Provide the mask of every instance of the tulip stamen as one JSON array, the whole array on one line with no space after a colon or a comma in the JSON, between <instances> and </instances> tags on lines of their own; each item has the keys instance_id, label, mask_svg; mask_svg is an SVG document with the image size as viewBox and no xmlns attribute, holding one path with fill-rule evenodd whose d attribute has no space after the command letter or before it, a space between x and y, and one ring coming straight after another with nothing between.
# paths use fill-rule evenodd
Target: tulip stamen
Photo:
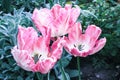
<instances>
[{"instance_id":1,"label":"tulip stamen","mask_svg":"<svg viewBox=\"0 0 120 80\"><path fill-rule=\"evenodd\" d=\"M33 58L35 63L36 64L41 57L43 55L39 54L41 55L35 54Z\"/></svg>"},{"instance_id":2,"label":"tulip stamen","mask_svg":"<svg viewBox=\"0 0 120 80\"><path fill-rule=\"evenodd\" d=\"M79 45L78 48L80 51L85 50L83 49L85 45Z\"/></svg>"},{"instance_id":3,"label":"tulip stamen","mask_svg":"<svg viewBox=\"0 0 120 80\"><path fill-rule=\"evenodd\" d=\"M75 47L76 47L75 43L74 46Z\"/></svg>"},{"instance_id":4,"label":"tulip stamen","mask_svg":"<svg viewBox=\"0 0 120 80\"><path fill-rule=\"evenodd\" d=\"M38 54L35 54L33 58L36 65L36 63L37 63L39 59Z\"/></svg>"}]
</instances>

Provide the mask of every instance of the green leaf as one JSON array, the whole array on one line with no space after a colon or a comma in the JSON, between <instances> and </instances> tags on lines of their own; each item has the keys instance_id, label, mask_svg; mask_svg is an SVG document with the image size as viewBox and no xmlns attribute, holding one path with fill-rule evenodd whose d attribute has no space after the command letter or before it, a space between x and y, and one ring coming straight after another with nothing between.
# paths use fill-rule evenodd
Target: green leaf
<instances>
[{"instance_id":1,"label":"green leaf","mask_svg":"<svg viewBox=\"0 0 120 80\"><path fill-rule=\"evenodd\" d=\"M66 69L66 71L69 75L71 77L77 77L79 75L79 71L78 70Z\"/></svg>"},{"instance_id":2,"label":"green leaf","mask_svg":"<svg viewBox=\"0 0 120 80\"><path fill-rule=\"evenodd\" d=\"M86 17L92 16L93 17L96 19L98 19L97 16L93 14L93 13L88 10L81 10L81 14L85 16Z\"/></svg>"},{"instance_id":3,"label":"green leaf","mask_svg":"<svg viewBox=\"0 0 120 80\"><path fill-rule=\"evenodd\" d=\"M17 80L25 80L20 76L19 77L18 75Z\"/></svg>"}]
</instances>

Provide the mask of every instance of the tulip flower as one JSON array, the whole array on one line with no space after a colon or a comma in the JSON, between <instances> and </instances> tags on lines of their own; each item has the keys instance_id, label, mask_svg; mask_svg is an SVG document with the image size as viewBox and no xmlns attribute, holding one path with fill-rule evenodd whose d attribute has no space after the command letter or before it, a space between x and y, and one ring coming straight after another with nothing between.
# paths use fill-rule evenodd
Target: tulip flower
<instances>
[{"instance_id":1,"label":"tulip flower","mask_svg":"<svg viewBox=\"0 0 120 80\"><path fill-rule=\"evenodd\" d=\"M18 41L18 45L13 48L11 52L14 58L18 65L19 66L25 70L30 71L36 72L40 72L44 74L49 72L55 64L58 59L60 59L62 52L62 42L63 40L59 38L55 41L54 41L52 45L50 47L50 30L48 31L46 31L46 35L42 36L39 36L39 38L37 33L32 27L24 28L20 26L19 27L17 39Z\"/></svg>"},{"instance_id":2,"label":"tulip flower","mask_svg":"<svg viewBox=\"0 0 120 80\"><path fill-rule=\"evenodd\" d=\"M101 33L101 29L98 27L94 25L89 25L85 31L83 33L82 28L80 23L76 23L72 29L71 30L69 34L68 33L68 37L65 38L66 41L65 48L69 53L75 56L85 57L89 55L91 55L97 52L103 48L106 42L106 38L104 38L98 39Z\"/></svg>"},{"instance_id":3,"label":"tulip flower","mask_svg":"<svg viewBox=\"0 0 120 80\"><path fill-rule=\"evenodd\" d=\"M76 21L80 13L80 8L77 6L76 5L73 9L72 6L73 5L66 4L64 8L62 7L58 4L54 5L51 9L44 8L39 10L37 9L36 8L33 12L32 19L36 26L39 31L43 34L44 34L43 26L44 27L45 27L49 29L51 29L51 37L55 37L62 36L68 33L70 29Z\"/></svg>"}]
</instances>

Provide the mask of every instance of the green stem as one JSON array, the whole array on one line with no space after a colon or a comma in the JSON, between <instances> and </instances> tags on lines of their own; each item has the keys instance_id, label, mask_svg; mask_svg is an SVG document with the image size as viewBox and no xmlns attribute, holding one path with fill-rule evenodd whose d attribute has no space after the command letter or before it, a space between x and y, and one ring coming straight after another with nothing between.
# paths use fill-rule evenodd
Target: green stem
<instances>
[{"instance_id":1,"label":"green stem","mask_svg":"<svg viewBox=\"0 0 120 80\"><path fill-rule=\"evenodd\" d=\"M59 63L62 75L63 79L61 80L67 80L64 69L63 69L61 60L60 59Z\"/></svg>"},{"instance_id":2,"label":"green stem","mask_svg":"<svg viewBox=\"0 0 120 80\"><path fill-rule=\"evenodd\" d=\"M50 80L50 72L48 72L47 79Z\"/></svg>"},{"instance_id":3,"label":"green stem","mask_svg":"<svg viewBox=\"0 0 120 80\"><path fill-rule=\"evenodd\" d=\"M43 75L41 73L41 75L38 73L36 73L37 77L38 80L43 80Z\"/></svg>"},{"instance_id":4,"label":"green stem","mask_svg":"<svg viewBox=\"0 0 120 80\"><path fill-rule=\"evenodd\" d=\"M77 57L77 63L79 74L79 80L81 80L80 68L80 59L81 58Z\"/></svg>"}]
</instances>

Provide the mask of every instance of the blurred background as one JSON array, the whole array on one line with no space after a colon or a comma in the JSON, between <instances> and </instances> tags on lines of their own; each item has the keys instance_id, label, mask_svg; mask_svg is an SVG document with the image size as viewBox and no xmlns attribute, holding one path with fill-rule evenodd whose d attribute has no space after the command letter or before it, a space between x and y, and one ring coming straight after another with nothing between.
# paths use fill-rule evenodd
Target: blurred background
<instances>
[{"instance_id":1,"label":"blurred background","mask_svg":"<svg viewBox=\"0 0 120 80\"><path fill-rule=\"evenodd\" d=\"M81 64L80 62L81 70L82 80L120 80L120 30L120 0L0 0L0 67L0 80L37 80L41 78L41 74L39 73L37 74L32 72L28 72L20 68L15 62L11 54L11 48L17 44L16 36L17 34L17 29L18 25L27 26L25 27L31 26L35 27L31 19L32 11L33 13L34 8L39 8L37 9L44 8L48 8L50 9L53 5L59 3L62 7L66 4L78 5L81 9L81 13L78 19L81 23L83 28L85 29L88 25L93 24L97 25L98 26L102 29L102 33L101 37L105 37L107 38L107 42L105 46L102 50L95 54L84 58L80 58ZM65 51L62 59L64 62L62 63L67 76L68 76L67 80L78 80L78 74L76 62L76 58L66 55L67 51L66 53ZM55 67L51 72L50 76L50 80L59 80L61 75L57 69L57 72ZM42 79L40 80L47 80L46 75L43 75Z\"/></svg>"}]
</instances>

